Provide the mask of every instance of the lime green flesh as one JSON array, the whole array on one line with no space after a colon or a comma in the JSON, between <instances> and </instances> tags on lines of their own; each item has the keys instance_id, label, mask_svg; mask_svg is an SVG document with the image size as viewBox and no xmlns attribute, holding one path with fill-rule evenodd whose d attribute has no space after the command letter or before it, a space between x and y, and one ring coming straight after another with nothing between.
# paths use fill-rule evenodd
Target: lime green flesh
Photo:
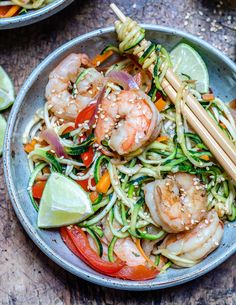
<instances>
[{"instance_id":1,"label":"lime green flesh","mask_svg":"<svg viewBox=\"0 0 236 305\"><path fill-rule=\"evenodd\" d=\"M201 93L205 93L209 91L209 77L207 68L203 60L199 54L190 46L184 43L180 43L178 46L173 49L170 53L171 60L173 65L173 69L181 78L183 75L189 75L190 79L196 81L196 89Z\"/></svg>"},{"instance_id":2,"label":"lime green flesh","mask_svg":"<svg viewBox=\"0 0 236 305\"><path fill-rule=\"evenodd\" d=\"M61 174L57 173L52 173L49 178L46 184L40 203L38 217L38 227L43 228L48 228L59 227L80 222L82 220L93 214L92 205L87 193L75 182L71 179Z\"/></svg>"},{"instance_id":3,"label":"lime green flesh","mask_svg":"<svg viewBox=\"0 0 236 305\"><path fill-rule=\"evenodd\" d=\"M1 66L0 67L0 111L5 109L9 107L14 101L14 88L13 84L11 80L7 74Z\"/></svg>"},{"instance_id":4,"label":"lime green flesh","mask_svg":"<svg viewBox=\"0 0 236 305\"><path fill-rule=\"evenodd\" d=\"M5 118L1 115L0 116L0 156L2 155L4 142L4 137L7 123L6 122Z\"/></svg>"}]
</instances>

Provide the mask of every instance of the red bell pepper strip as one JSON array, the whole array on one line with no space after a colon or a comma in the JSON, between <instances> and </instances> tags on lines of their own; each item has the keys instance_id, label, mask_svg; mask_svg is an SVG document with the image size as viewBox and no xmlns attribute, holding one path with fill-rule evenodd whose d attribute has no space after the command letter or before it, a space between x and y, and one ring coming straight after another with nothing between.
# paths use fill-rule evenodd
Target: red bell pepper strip
<instances>
[{"instance_id":1,"label":"red bell pepper strip","mask_svg":"<svg viewBox=\"0 0 236 305\"><path fill-rule=\"evenodd\" d=\"M81 154L81 158L84 164L87 168L91 165L93 161L94 153L93 148L90 146L87 151Z\"/></svg>"},{"instance_id":2,"label":"red bell pepper strip","mask_svg":"<svg viewBox=\"0 0 236 305\"><path fill-rule=\"evenodd\" d=\"M72 241L68 234L67 229L66 227L61 227L60 230L60 234L62 239L67 246L74 254L82 259L84 258L82 257Z\"/></svg>"},{"instance_id":3,"label":"red bell pepper strip","mask_svg":"<svg viewBox=\"0 0 236 305\"><path fill-rule=\"evenodd\" d=\"M96 104L92 104L88 106L79 113L75 121L75 128L78 128L78 125L84 123L86 121L90 121L90 120L94 114L94 113L96 109Z\"/></svg>"},{"instance_id":4,"label":"red bell pepper strip","mask_svg":"<svg viewBox=\"0 0 236 305\"><path fill-rule=\"evenodd\" d=\"M79 257L91 267L101 273L111 275L114 273L119 272L120 268L121 270L125 264L126 263L122 261L110 262L106 261L99 257L97 253L92 249L90 245L86 235L82 230L82 229L77 226L73 225L73 226L66 227L66 228L68 235L74 244L80 255L78 255Z\"/></svg>"},{"instance_id":5,"label":"red bell pepper strip","mask_svg":"<svg viewBox=\"0 0 236 305\"><path fill-rule=\"evenodd\" d=\"M70 132L74 130L75 128L71 126L68 127L64 130L62 134L64 135L65 134Z\"/></svg>"},{"instance_id":6,"label":"red bell pepper strip","mask_svg":"<svg viewBox=\"0 0 236 305\"><path fill-rule=\"evenodd\" d=\"M78 180L76 181L87 193L88 191L88 179L84 179L86 180ZM91 185L94 186L96 185L95 181L92 177L91 181Z\"/></svg>"},{"instance_id":7,"label":"red bell pepper strip","mask_svg":"<svg viewBox=\"0 0 236 305\"><path fill-rule=\"evenodd\" d=\"M1 6L0 9L0 18L4 17L10 9L12 7L10 6Z\"/></svg>"},{"instance_id":8,"label":"red bell pepper strip","mask_svg":"<svg viewBox=\"0 0 236 305\"><path fill-rule=\"evenodd\" d=\"M33 197L37 199L41 199L46 183L46 181L39 181L35 183L32 187L32 191Z\"/></svg>"},{"instance_id":9,"label":"red bell pepper strip","mask_svg":"<svg viewBox=\"0 0 236 305\"><path fill-rule=\"evenodd\" d=\"M124 266L121 270L116 273L111 274L110 276L128 280L138 281L142 281L151 279L155 278L160 271L159 269L155 268L150 268L143 265L139 265L135 266Z\"/></svg>"},{"instance_id":10,"label":"red bell pepper strip","mask_svg":"<svg viewBox=\"0 0 236 305\"><path fill-rule=\"evenodd\" d=\"M60 228L60 233L63 240L69 249L82 260L86 263L91 267L97 271L110 276L119 278L123 279L140 281L143 280L148 280L156 277L159 272L159 268L150 268L142 265L134 266L129 266L125 265L125 262L119 261L113 263L105 261L99 257L95 251L91 247L88 241L86 234L82 230L82 229L76 226L69 226Z\"/></svg>"}]
</instances>

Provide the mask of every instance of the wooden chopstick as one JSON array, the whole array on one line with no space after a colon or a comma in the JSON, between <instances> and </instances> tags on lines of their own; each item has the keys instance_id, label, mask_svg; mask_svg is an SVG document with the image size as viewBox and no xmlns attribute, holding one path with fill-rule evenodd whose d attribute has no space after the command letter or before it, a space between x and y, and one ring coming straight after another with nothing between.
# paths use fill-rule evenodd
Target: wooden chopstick
<instances>
[{"instance_id":1,"label":"wooden chopstick","mask_svg":"<svg viewBox=\"0 0 236 305\"><path fill-rule=\"evenodd\" d=\"M208 114L206 111L196 99L189 91L188 94L186 98L186 103L202 124L203 124L219 145L232 160L236 165L236 147L233 143L223 132L215 122ZM168 69L165 76L167 80L173 87L176 91L178 91L181 85L181 81L178 77L172 70L173 69Z\"/></svg>"},{"instance_id":2,"label":"wooden chopstick","mask_svg":"<svg viewBox=\"0 0 236 305\"><path fill-rule=\"evenodd\" d=\"M186 99L186 104L182 103L184 105L182 109L189 123L195 131L202 139L203 141L218 161L228 174L230 176L236 181L236 149L233 143L229 140L215 123L209 116L205 110L193 96L193 95L188 92ZM177 92L181 86L181 82L171 69L168 69L166 75L161 84L167 94L174 104L176 100ZM115 13L122 22L125 22L126 17L118 8L115 4L111 4L110 6ZM154 65L149 67L149 70L152 74Z\"/></svg>"},{"instance_id":3,"label":"wooden chopstick","mask_svg":"<svg viewBox=\"0 0 236 305\"><path fill-rule=\"evenodd\" d=\"M236 181L236 166L221 147L219 145L212 136L207 130L204 125L202 125L198 118L195 115L188 106L187 104L183 103L183 100L182 102L182 113L184 114L188 121L190 125L196 132L201 138L204 143L210 150L221 166L224 168L228 175ZM177 93L173 87L169 84L167 80L163 80L162 84L161 84L165 91L168 96L174 104L175 104Z\"/></svg>"}]
</instances>

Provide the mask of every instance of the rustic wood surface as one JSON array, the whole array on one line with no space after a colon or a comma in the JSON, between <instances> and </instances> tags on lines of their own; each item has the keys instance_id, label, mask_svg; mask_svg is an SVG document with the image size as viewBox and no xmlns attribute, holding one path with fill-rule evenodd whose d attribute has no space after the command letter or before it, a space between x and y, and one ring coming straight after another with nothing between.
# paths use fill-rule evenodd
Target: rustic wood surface
<instances>
[{"instance_id":1,"label":"rustic wood surface","mask_svg":"<svg viewBox=\"0 0 236 305\"><path fill-rule=\"evenodd\" d=\"M200 305L207 304L221 305L226 304L236 304L236 269L235 256L208 274L187 284L177 287L160 291L143 293L131 292L122 292L97 286L79 279L60 268L47 258L31 241L22 228L16 217L8 197L3 175L2 159L0 161L0 266L0 304L23 305L42 305L113 304L140 304L144 305L153 304L178 304L185 305L196 304ZM76 36L97 28L113 24L114 16L109 9L109 1L75 0L74 4L51 18L31 26L14 30L0 31L0 63L12 77L17 91L28 76L38 63L59 46ZM193 0L139 0L135 1L121 0L116 2L126 14L135 17L138 21L148 23L166 25L185 30L199 36L216 46L235 61L236 57L235 51L236 33L236 12L233 0L220 2ZM8 116L7 111L3 115Z\"/></svg>"}]
</instances>

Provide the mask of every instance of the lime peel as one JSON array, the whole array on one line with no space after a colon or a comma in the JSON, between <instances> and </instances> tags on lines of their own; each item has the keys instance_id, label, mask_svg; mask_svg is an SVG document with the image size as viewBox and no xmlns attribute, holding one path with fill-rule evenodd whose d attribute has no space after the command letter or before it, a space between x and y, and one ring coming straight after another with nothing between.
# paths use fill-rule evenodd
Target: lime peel
<instances>
[{"instance_id":1,"label":"lime peel","mask_svg":"<svg viewBox=\"0 0 236 305\"><path fill-rule=\"evenodd\" d=\"M9 76L8 75L0 65L0 111L6 109L13 104L14 100L14 87L12 82Z\"/></svg>"},{"instance_id":2,"label":"lime peel","mask_svg":"<svg viewBox=\"0 0 236 305\"><path fill-rule=\"evenodd\" d=\"M89 216L93 214L91 202L87 193L75 182L71 179L59 173L53 172L50 176L46 184L42 197L40 201L38 217L38 227L43 228L48 228L59 227L80 222Z\"/></svg>"},{"instance_id":3,"label":"lime peel","mask_svg":"<svg viewBox=\"0 0 236 305\"><path fill-rule=\"evenodd\" d=\"M0 156L2 155L4 143L4 137L7 124L5 119L1 114L0 116Z\"/></svg>"},{"instance_id":4,"label":"lime peel","mask_svg":"<svg viewBox=\"0 0 236 305\"><path fill-rule=\"evenodd\" d=\"M183 75L188 75L192 80L196 80L196 89L201 93L207 93L209 90L209 77L207 68L205 63L201 57L196 50L189 45L185 43L179 43L170 53L170 57L173 65L173 69L180 77Z\"/></svg>"}]
</instances>

